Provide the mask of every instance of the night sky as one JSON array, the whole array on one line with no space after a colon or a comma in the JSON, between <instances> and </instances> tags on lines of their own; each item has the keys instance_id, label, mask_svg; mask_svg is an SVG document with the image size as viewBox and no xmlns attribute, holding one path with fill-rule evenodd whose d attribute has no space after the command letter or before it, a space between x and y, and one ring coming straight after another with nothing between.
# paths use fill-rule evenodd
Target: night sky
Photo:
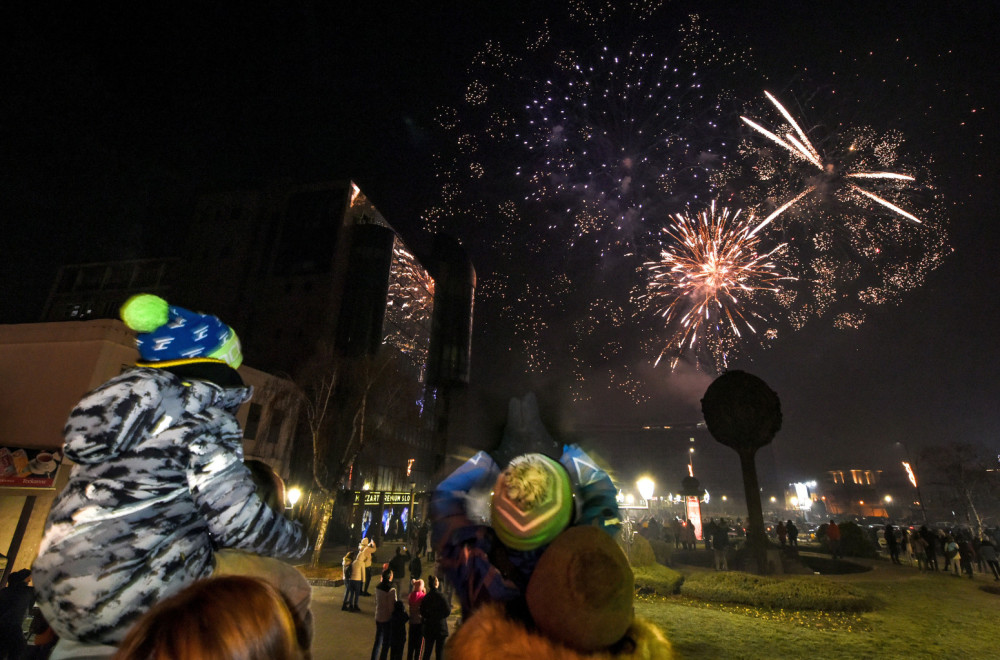
<instances>
[{"instance_id":1,"label":"night sky","mask_svg":"<svg viewBox=\"0 0 1000 660\"><path fill-rule=\"evenodd\" d=\"M418 250L426 244L421 215L442 201L435 157L456 147L436 123L442 106L458 107L475 74L472 57L491 41L511 51L547 17L554 32L585 41L587 32L567 16L565 3L542 3L525 14L512 15L504 3L313 3L282 7L176 3L155 5L80 2L35 6L5 20L0 105L2 184L4 321L35 321L59 264L168 254L187 232L196 194L286 179L305 182L350 177ZM732 90L733 105L761 110L760 90L768 88L807 112L808 127L860 122L906 135L903 161L931 172L940 198L937 217L946 221L952 253L899 303L871 307L857 330L836 330L829 319L817 319L798 332L785 332L766 350L751 347L728 365L760 375L781 396L785 425L761 463L785 480L818 478L824 468L895 468L900 458L899 440L916 449L954 439L996 446L998 425L997 274L997 91L999 84L992 31L998 12L988 3L791 3L665 3L653 17L634 26L634 17L616 15L600 27L611 40L641 33L666 40L693 10L732 50L749 51L753 61L736 80L724 80L712 65L700 72L707 82ZM701 420L698 401L713 377L707 368L629 365L650 393L641 405L599 386L586 405L573 404L567 392L569 356L554 355L548 372L527 376L496 299L477 299L477 331L473 362L474 399L493 412L528 388L539 389L559 427L594 448L625 477L652 466L668 481L683 476L689 437L697 437L696 469L716 491L732 481L737 460L702 431L642 432L641 425L689 424ZM464 236L483 282L495 271L490 240ZM732 113L733 144L748 134ZM627 323L621 341L631 342ZM774 127L781 117L763 117Z\"/></svg>"}]
</instances>

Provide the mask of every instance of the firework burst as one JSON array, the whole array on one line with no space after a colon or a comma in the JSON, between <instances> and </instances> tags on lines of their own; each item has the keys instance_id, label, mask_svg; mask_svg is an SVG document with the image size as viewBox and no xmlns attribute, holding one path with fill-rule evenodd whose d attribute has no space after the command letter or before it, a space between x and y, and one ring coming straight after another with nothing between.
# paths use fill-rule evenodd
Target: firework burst
<instances>
[{"instance_id":1,"label":"firework burst","mask_svg":"<svg viewBox=\"0 0 1000 660\"><path fill-rule=\"evenodd\" d=\"M829 318L837 329L856 330L866 321L866 307L900 302L902 294L919 286L952 250L948 245L941 194L932 184L931 158L905 153L905 138L898 130L880 131L868 126L824 121L808 128L773 95L765 91L766 99L757 111L745 113L741 121L751 129L740 144L740 158L734 158L712 176L719 192L743 207L755 209L762 219L757 230L789 244L784 260L794 268L798 281L785 287L775 301L785 310L782 316L791 330L800 330L812 319ZM828 110L838 97L830 90L815 93L804 112L816 111L818 103ZM765 116L767 109L778 111L785 122L771 128L749 117Z\"/></svg>"},{"instance_id":2,"label":"firework burst","mask_svg":"<svg viewBox=\"0 0 1000 660\"><path fill-rule=\"evenodd\" d=\"M824 159L788 110L770 92L764 91L765 96L780 112L793 130L784 129L784 135L769 130L745 116L741 117L742 121L758 132L783 148L795 158L806 162L812 165L828 178L839 177L845 179L900 182L901 181L912 182L916 178L908 174L883 171L841 171L835 162ZM877 203L912 222L921 223L919 218L891 202L851 181L845 181L850 190ZM763 220L760 227L764 227L786 210L817 189L818 184L814 184L780 206Z\"/></svg>"},{"instance_id":3,"label":"firework burst","mask_svg":"<svg viewBox=\"0 0 1000 660\"><path fill-rule=\"evenodd\" d=\"M672 338L657 359L657 363L668 353L672 354L671 368L675 366L682 353L696 349L698 343L707 341L718 366L725 366L725 351L721 349L727 338L741 338L746 331L757 333L753 319L766 319L754 306L764 292L779 293L779 282L795 279L782 273L775 259L785 252L787 245L783 243L767 251L761 250L761 224L753 215L741 216L741 211L730 212L728 208L717 209L714 200L710 207L695 216L677 213L671 226L661 229L669 239L662 249L659 260L647 263L648 279L645 304L659 315L667 326L676 328Z\"/></svg>"},{"instance_id":4,"label":"firework burst","mask_svg":"<svg viewBox=\"0 0 1000 660\"><path fill-rule=\"evenodd\" d=\"M559 21L533 23L524 38L507 44L487 42L474 57L464 95L454 108L441 108L437 117L443 143L454 146L435 155L435 171L441 190L440 201L424 213L425 228L457 235L471 248L483 286L476 298L501 315L478 314L477 327L495 334L512 336L527 372L547 372L555 365L571 365L581 393L593 384L590 376L649 358L635 342L624 342L621 351L609 352L615 330L612 322L630 305L630 291L644 282L643 262L657 254L659 220L711 191L709 173L733 151L725 82L750 68L738 45L718 38L693 15L669 32L648 30L643 23L659 3L638 3L627 12L605 11L603 3L575 2L573 21L603 30L612 21L616 26L610 35L588 36L575 27L567 32ZM617 376L612 386L634 398L642 396L627 377ZM634 20L631 31L616 27Z\"/></svg>"}]
</instances>

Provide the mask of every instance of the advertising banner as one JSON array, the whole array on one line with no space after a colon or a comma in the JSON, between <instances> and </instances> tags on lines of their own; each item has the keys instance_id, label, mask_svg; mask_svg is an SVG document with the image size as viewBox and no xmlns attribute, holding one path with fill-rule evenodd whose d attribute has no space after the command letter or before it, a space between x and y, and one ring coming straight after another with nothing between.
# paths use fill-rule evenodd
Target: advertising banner
<instances>
[{"instance_id":1,"label":"advertising banner","mask_svg":"<svg viewBox=\"0 0 1000 660\"><path fill-rule=\"evenodd\" d=\"M59 452L53 452L45 450L10 447L0 447L0 487L52 489L54 486L55 476L62 458Z\"/></svg>"}]
</instances>

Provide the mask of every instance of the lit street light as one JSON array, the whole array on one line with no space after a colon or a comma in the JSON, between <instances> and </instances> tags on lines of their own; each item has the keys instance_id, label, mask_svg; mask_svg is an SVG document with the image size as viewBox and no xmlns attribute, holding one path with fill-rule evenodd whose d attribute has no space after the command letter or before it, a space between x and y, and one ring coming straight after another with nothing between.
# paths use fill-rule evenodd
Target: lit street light
<instances>
[{"instance_id":1,"label":"lit street light","mask_svg":"<svg viewBox=\"0 0 1000 660\"><path fill-rule=\"evenodd\" d=\"M294 487L289 489L287 493L287 497L289 505L287 508L294 508L296 504L300 499L302 495L301 489Z\"/></svg>"},{"instance_id":2,"label":"lit street light","mask_svg":"<svg viewBox=\"0 0 1000 660\"><path fill-rule=\"evenodd\" d=\"M637 489L643 499L649 502L653 495L655 487L655 483L650 477L641 477L636 483Z\"/></svg>"}]
</instances>

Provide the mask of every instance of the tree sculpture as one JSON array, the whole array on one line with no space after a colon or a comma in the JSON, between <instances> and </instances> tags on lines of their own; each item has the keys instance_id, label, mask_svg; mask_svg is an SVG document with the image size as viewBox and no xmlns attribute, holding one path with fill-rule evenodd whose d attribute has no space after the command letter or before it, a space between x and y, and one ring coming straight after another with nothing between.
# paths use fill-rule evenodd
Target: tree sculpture
<instances>
[{"instance_id":1,"label":"tree sculpture","mask_svg":"<svg viewBox=\"0 0 1000 660\"><path fill-rule=\"evenodd\" d=\"M701 402L703 415L708 429L717 441L735 450L740 457L748 515L748 546L756 561L758 573L763 574L766 570L766 541L755 461L756 450L770 443L781 426L782 420L779 397L760 378L739 370L724 373L709 386Z\"/></svg>"}]
</instances>

